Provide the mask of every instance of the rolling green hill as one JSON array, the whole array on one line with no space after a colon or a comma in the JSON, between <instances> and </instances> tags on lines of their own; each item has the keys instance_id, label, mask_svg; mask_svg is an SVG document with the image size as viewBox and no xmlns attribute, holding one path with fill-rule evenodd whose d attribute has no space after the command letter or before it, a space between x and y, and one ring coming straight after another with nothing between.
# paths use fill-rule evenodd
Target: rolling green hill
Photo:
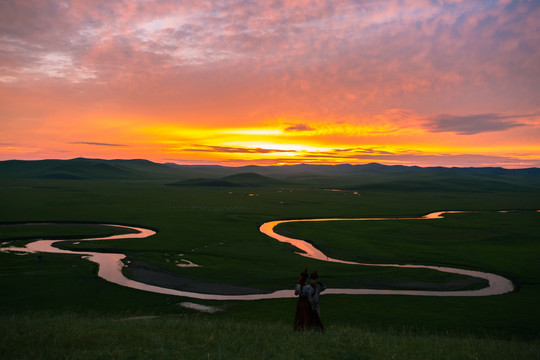
<instances>
[{"instance_id":1,"label":"rolling green hill","mask_svg":"<svg viewBox=\"0 0 540 360\"><path fill-rule=\"evenodd\" d=\"M139 180L174 181L171 185L184 186L249 187L295 184L314 187L369 191L408 191L489 192L505 190L520 191L528 191L532 189L540 189L540 168L518 169L488 168L451 168L435 167L423 168L415 166L387 166L375 163L363 165L313 165L259 166L229 167L214 165L180 165L168 163L162 164L140 159L130 160L110 160L77 158L69 160L48 160L30 161L12 160L0 162L0 179L99 180Z\"/></svg>"},{"instance_id":2,"label":"rolling green hill","mask_svg":"<svg viewBox=\"0 0 540 360\"><path fill-rule=\"evenodd\" d=\"M198 178L179 181L168 185L177 186L197 186L220 187L255 187L266 186L283 185L287 182L278 180L255 173L241 173L237 174L231 175L218 179L208 178Z\"/></svg>"},{"instance_id":3,"label":"rolling green hill","mask_svg":"<svg viewBox=\"0 0 540 360\"><path fill-rule=\"evenodd\" d=\"M224 177L223 179L238 184L242 186L261 186L282 185L286 182L278 180L265 176L252 172L245 172Z\"/></svg>"}]
</instances>

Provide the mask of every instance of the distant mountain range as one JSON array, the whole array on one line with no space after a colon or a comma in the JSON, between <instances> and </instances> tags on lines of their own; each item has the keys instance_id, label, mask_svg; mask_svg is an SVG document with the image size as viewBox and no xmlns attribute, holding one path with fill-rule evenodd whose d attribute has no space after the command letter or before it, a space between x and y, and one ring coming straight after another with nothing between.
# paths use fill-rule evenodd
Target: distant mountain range
<instances>
[{"instance_id":1,"label":"distant mountain range","mask_svg":"<svg viewBox=\"0 0 540 360\"><path fill-rule=\"evenodd\" d=\"M378 190L391 191L395 190L418 191L495 191L511 187L515 190L527 190L540 188L540 168L516 169L508 169L492 167L484 168L460 168L401 166L388 166L375 163L360 165L341 164L337 165L313 165L257 166L229 167L214 165L179 165L171 163L160 164L145 160L110 160L77 158L69 160L42 160L30 161L16 160L0 161L0 179L87 180L160 180L176 186L248 187L263 186L307 185L356 190Z\"/></svg>"}]
</instances>

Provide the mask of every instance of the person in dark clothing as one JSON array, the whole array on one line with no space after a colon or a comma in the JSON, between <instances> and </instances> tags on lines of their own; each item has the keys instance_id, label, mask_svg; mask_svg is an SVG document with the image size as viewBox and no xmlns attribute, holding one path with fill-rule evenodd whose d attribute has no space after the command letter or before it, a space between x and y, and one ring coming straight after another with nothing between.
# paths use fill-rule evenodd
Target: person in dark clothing
<instances>
[{"instance_id":1,"label":"person in dark clothing","mask_svg":"<svg viewBox=\"0 0 540 360\"><path fill-rule=\"evenodd\" d=\"M320 315L320 307L319 303L320 297L320 293L326 289L326 286L322 283L318 281L318 274L316 270L310 275L310 286L308 286L308 300L310 307L310 326L308 327L318 330L324 330L324 326L321 320Z\"/></svg>"},{"instance_id":2,"label":"person in dark clothing","mask_svg":"<svg viewBox=\"0 0 540 360\"><path fill-rule=\"evenodd\" d=\"M294 323L294 331L301 331L310 327L311 321L311 313L312 313L309 300L308 301L309 290L309 286L305 285L308 278L308 271L306 266L305 271L300 274L300 278L295 288L295 295L299 296L296 309L296 313Z\"/></svg>"}]
</instances>

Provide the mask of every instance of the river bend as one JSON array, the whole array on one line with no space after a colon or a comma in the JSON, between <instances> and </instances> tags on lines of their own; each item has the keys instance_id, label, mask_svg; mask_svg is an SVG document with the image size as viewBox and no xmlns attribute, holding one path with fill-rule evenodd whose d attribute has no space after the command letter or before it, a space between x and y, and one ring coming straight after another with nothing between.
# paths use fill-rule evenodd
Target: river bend
<instances>
[{"instance_id":1,"label":"river bend","mask_svg":"<svg viewBox=\"0 0 540 360\"><path fill-rule=\"evenodd\" d=\"M341 294L364 295L370 294L383 295L437 296L444 297L471 296L486 296L502 294L513 291L514 287L511 281L499 275L477 271L448 267L408 264L386 264L360 263L337 259L328 257L318 249L306 241L277 234L274 229L278 224L294 222L347 221L387 221L420 219L427 220L442 219L444 214L453 213L463 213L460 211L438 211L421 217L361 218L335 218L313 219L283 220L267 222L259 227L261 232L278 241L291 244L299 250L296 254L324 261L347 264L354 266L367 266L429 269L449 273L465 275L487 280L489 284L486 288L474 290L450 291L396 290L349 288L328 288L325 293L330 294ZM52 244L67 240L39 240L29 243L23 247L1 247L1 252L35 253L39 252L77 255L81 255L87 259L99 265L98 276L110 282L130 288L157 293L206 300L253 300L287 298L295 297L293 290L279 290L271 293L261 294L235 295L209 294L177 290L147 284L126 278L122 272L124 265L122 260L126 258L125 254L86 252L59 249ZM106 226L126 229L136 232L126 234L97 238L73 239L68 241L88 241L143 238L148 238L155 234L155 231L143 228L111 224L99 224Z\"/></svg>"}]
</instances>

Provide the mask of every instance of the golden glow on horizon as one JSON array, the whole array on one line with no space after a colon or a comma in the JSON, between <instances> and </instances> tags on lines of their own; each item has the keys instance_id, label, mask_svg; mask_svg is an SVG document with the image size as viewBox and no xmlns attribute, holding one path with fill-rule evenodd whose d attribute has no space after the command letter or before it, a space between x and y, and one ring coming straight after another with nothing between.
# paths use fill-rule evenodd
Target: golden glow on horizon
<instances>
[{"instance_id":1,"label":"golden glow on horizon","mask_svg":"<svg viewBox=\"0 0 540 360\"><path fill-rule=\"evenodd\" d=\"M295 143L279 142L279 139L275 139L274 141L238 141L228 142L223 145L228 146L232 146L241 148L256 149L264 149L280 151L297 152L310 152L327 151L331 151L331 148L324 148L313 146L308 143L302 144Z\"/></svg>"},{"instance_id":2,"label":"golden glow on horizon","mask_svg":"<svg viewBox=\"0 0 540 360\"><path fill-rule=\"evenodd\" d=\"M535 160L540 152L540 145L535 146L525 145L480 143L476 146L468 146L464 155L461 144L446 139L456 139L458 135L436 134L419 142L416 134L426 132L421 128L409 128L406 135L393 132L389 134L367 131L364 125L338 124L333 128L328 124L312 124L303 127L289 123L273 126L225 127L181 126L156 122L150 126L140 119L121 137L114 128L125 124L125 120L114 120L110 124L110 133L104 133L100 142L71 142L70 148L90 150L93 157L136 158L145 158L155 161L170 161L182 163L214 163L227 165L260 164L294 164L303 163L336 164L343 163L360 164L372 162L391 164L416 165L419 158L436 165L443 161L446 166L462 166L463 160L472 159L481 165L488 166L502 154L512 152L513 161L500 161L500 166L526 166L530 162ZM39 152L41 148L4 146L0 146L4 152ZM407 138L415 139L411 143L406 142ZM358 133L366 134L359 138ZM116 155L110 156L112 150ZM358 139L362 139L362 143L358 143ZM392 143L391 139L399 140ZM452 158L457 160L444 160Z\"/></svg>"}]
</instances>

